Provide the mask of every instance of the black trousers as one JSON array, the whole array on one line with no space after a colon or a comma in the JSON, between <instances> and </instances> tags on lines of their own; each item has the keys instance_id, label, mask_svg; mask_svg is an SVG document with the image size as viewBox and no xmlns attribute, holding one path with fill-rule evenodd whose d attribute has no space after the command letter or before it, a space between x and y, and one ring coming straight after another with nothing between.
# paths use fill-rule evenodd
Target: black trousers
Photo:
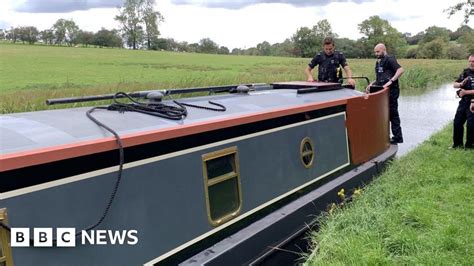
<instances>
[{"instance_id":1,"label":"black trousers","mask_svg":"<svg viewBox=\"0 0 474 266\"><path fill-rule=\"evenodd\" d=\"M453 147L459 147L474 148L474 113L470 112L469 108L470 104L470 100L466 98L462 98L459 103L454 119L453 128ZM467 130L465 146L463 141L464 129L464 125L467 121Z\"/></svg>"},{"instance_id":2,"label":"black trousers","mask_svg":"<svg viewBox=\"0 0 474 266\"><path fill-rule=\"evenodd\" d=\"M398 100L400 92L399 87L397 86L391 86L390 88L389 103L389 118L391 126L391 130L393 135L394 140L401 141L403 141L403 138L401 124L400 118L398 110Z\"/></svg>"}]
</instances>

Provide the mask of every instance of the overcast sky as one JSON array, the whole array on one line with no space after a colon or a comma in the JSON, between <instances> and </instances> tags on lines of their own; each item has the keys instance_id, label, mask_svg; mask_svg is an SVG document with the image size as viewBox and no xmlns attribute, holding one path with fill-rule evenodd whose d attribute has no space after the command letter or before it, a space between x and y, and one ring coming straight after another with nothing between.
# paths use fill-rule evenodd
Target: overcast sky
<instances>
[{"instance_id":1,"label":"overcast sky","mask_svg":"<svg viewBox=\"0 0 474 266\"><path fill-rule=\"evenodd\" d=\"M463 18L461 12L449 19L443 10L459 2L460 0L437 1L433 0L343 0L337 1L315 0L177 0L156 0L156 9L164 15L165 21L160 25L161 37L172 38L178 41L197 42L203 38L210 38L217 43L230 48L249 48L265 40L271 43L282 42L293 35L299 27L311 27L324 18L330 22L334 31L341 37L356 39L361 37L356 25L371 16L378 15L388 21L401 32L408 32L415 34L433 25L454 30L460 26ZM120 27L114 19L123 0L0 0L0 29L18 26L35 26L40 30L50 28L58 18L73 19L81 29L96 32L102 27L109 29ZM472 20L468 26L474 27Z\"/></svg>"}]
</instances>

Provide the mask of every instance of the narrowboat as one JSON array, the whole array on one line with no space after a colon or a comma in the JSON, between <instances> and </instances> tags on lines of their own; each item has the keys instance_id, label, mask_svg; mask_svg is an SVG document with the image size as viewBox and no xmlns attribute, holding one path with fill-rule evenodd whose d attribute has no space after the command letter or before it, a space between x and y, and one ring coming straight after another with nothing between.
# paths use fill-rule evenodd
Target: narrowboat
<instances>
[{"instance_id":1,"label":"narrowboat","mask_svg":"<svg viewBox=\"0 0 474 266\"><path fill-rule=\"evenodd\" d=\"M197 264L220 265L265 264L271 253L281 247L305 228L331 202L342 200L336 194L344 188L346 195L370 181L396 152L396 146L389 144L388 92L384 89L367 95L337 83L302 82L282 82L270 84L253 84L157 91L114 95L115 104L98 108L82 107L0 115L0 265L130 265ZM63 99L58 102L98 100L92 96L76 99ZM206 96L186 97L188 92L210 92ZM124 97L145 97L140 101ZM185 96L173 101L175 94Z\"/></svg>"}]
</instances>

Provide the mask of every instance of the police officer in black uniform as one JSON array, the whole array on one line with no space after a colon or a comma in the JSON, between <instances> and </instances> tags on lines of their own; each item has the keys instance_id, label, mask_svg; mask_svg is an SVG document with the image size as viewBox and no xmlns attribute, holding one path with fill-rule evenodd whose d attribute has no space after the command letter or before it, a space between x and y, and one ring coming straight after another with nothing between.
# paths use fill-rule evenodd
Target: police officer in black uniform
<instances>
[{"instance_id":1,"label":"police officer in black uniform","mask_svg":"<svg viewBox=\"0 0 474 266\"><path fill-rule=\"evenodd\" d=\"M454 119L453 127L453 148L459 148L474 149L474 114L470 110L471 100L474 99L474 55L469 55L469 67L463 70L463 71L457 80L454 82L453 87L460 90L457 91L458 96L461 97ZM463 145L464 125L467 121L467 126L466 140L465 145Z\"/></svg>"},{"instance_id":2,"label":"police officer in black uniform","mask_svg":"<svg viewBox=\"0 0 474 266\"><path fill-rule=\"evenodd\" d=\"M404 69L399 65L395 57L387 54L385 45L379 42L374 49L375 55L377 59L375 67L376 76L376 80L367 87L366 91L369 92L372 85L382 86L385 88L390 88L389 99L389 117L393 136L390 141L393 144L403 143L403 138L401 124L398 109L398 100L400 92L398 80L400 76L404 73Z\"/></svg>"},{"instance_id":3,"label":"police officer in black uniform","mask_svg":"<svg viewBox=\"0 0 474 266\"><path fill-rule=\"evenodd\" d=\"M348 83L353 86L355 86L355 82L352 78L352 72L349 67L346 60L345 56L339 51L335 50L335 46L333 38L327 36L323 41L323 51L317 54L311 61L308 66L305 70L305 74L307 75L307 81L312 82L314 81L313 75L312 71L317 64L318 66L318 81L325 82L338 82L342 77L342 72L341 67L343 68L348 78Z\"/></svg>"}]
</instances>

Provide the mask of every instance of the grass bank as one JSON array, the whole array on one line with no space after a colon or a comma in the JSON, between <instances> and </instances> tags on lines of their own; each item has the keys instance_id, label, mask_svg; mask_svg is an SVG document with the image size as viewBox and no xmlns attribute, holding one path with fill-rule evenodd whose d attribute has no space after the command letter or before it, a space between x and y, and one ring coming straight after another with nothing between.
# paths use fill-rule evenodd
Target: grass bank
<instances>
[{"instance_id":1,"label":"grass bank","mask_svg":"<svg viewBox=\"0 0 474 266\"><path fill-rule=\"evenodd\" d=\"M164 52L120 49L73 47L62 47L0 43L0 113L22 112L46 109L44 102L47 98L87 95L157 89L181 88L217 85L299 80L306 80L303 71L310 59L298 58L218 55ZM416 94L426 89L454 79L466 65L466 61L444 60L400 60L401 65L407 70L401 80L402 94ZM348 61L355 75L374 77L374 59L349 59ZM360 89L366 88L364 82L359 82Z\"/></svg>"},{"instance_id":2,"label":"grass bank","mask_svg":"<svg viewBox=\"0 0 474 266\"><path fill-rule=\"evenodd\" d=\"M378 265L382 264L409 265L417 264L432 265L474 265L474 235L471 230L474 226L474 203L472 195L474 184L474 151L456 150L447 150L451 143L452 126L448 126L407 155L393 162L387 171L364 189L361 196L356 196L354 200L341 209L337 209L331 214L321 218L321 227L319 231L312 233L314 251L309 256L306 265Z\"/></svg>"}]
</instances>

